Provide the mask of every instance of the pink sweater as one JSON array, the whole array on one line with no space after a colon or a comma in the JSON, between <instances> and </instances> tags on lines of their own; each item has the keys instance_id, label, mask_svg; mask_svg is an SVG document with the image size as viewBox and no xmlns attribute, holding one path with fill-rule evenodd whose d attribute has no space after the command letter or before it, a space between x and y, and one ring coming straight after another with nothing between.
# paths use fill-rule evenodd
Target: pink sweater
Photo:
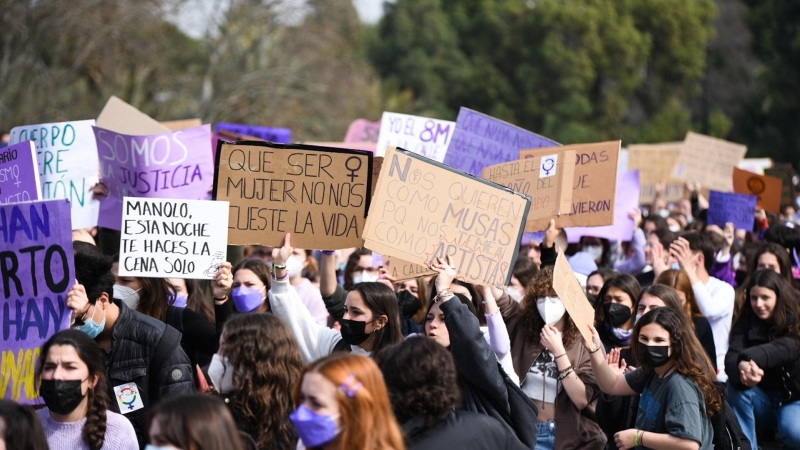
<instances>
[{"instance_id":1,"label":"pink sweater","mask_svg":"<svg viewBox=\"0 0 800 450\"><path fill-rule=\"evenodd\" d=\"M58 422L52 418L47 407L36 411L43 425L50 450L71 450L75 449L88 450L88 445L82 438L83 427L86 422L85 418L76 422L66 423ZM104 443L102 449L107 450L139 450L138 444L135 432L130 422L122 415L107 410L107 426Z\"/></svg>"}]
</instances>

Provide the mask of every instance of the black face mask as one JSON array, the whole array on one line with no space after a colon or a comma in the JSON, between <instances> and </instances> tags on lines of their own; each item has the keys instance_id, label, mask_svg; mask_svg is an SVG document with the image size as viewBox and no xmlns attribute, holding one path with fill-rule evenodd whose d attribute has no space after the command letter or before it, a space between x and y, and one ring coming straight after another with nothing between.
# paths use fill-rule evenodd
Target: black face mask
<instances>
[{"instance_id":1,"label":"black face mask","mask_svg":"<svg viewBox=\"0 0 800 450\"><path fill-rule=\"evenodd\" d=\"M340 331L343 339L348 345L359 345L369 338L370 334L365 333L366 322L343 319L339 320L341 327Z\"/></svg>"},{"instance_id":2,"label":"black face mask","mask_svg":"<svg viewBox=\"0 0 800 450\"><path fill-rule=\"evenodd\" d=\"M670 357L668 352L669 346L650 346L639 344L639 352L643 365L652 368L660 367L667 363Z\"/></svg>"},{"instance_id":3,"label":"black face mask","mask_svg":"<svg viewBox=\"0 0 800 450\"><path fill-rule=\"evenodd\" d=\"M618 328L627 322L631 318L632 314L631 309L621 304L612 302L604 305L604 312L606 320L612 327Z\"/></svg>"},{"instance_id":4,"label":"black face mask","mask_svg":"<svg viewBox=\"0 0 800 450\"><path fill-rule=\"evenodd\" d=\"M741 270L737 270L736 272L735 270L735 281L737 284L737 286L742 286L744 285L747 278L748 272L746 271Z\"/></svg>"},{"instance_id":5,"label":"black face mask","mask_svg":"<svg viewBox=\"0 0 800 450\"><path fill-rule=\"evenodd\" d=\"M398 305L403 317L407 319L413 317L418 311L421 305L419 299L407 290L397 292Z\"/></svg>"},{"instance_id":6,"label":"black face mask","mask_svg":"<svg viewBox=\"0 0 800 450\"><path fill-rule=\"evenodd\" d=\"M86 395L82 393L81 380L53 380L42 380L40 387L40 394L49 410L57 414L66 415L75 410Z\"/></svg>"}]
</instances>

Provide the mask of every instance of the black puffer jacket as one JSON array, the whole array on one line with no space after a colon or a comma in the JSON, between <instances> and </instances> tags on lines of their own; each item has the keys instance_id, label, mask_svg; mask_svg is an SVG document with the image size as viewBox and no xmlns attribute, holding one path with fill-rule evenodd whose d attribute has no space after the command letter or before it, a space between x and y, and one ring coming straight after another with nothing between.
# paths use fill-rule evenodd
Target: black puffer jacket
<instances>
[{"instance_id":1,"label":"black puffer jacket","mask_svg":"<svg viewBox=\"0 0 800 450\"><path fill-rule=\"evenodd\" d=\"M486 449L503 450L521 450L526 448L498 421L488 416L467 411L456 411L449 414L433 426L425 426L423 419L413 419L403 424L402 428L407 438L407 446L409 450L437 450L447 448L462 450L482 450Z\"/></svg>"},{"instance_id":2,"label":"black puffer jacket","mask_svg":"<svg viewBox=\"0 0 800 450\"><path fill-rule=\"evenodd\" d=\"M130 309L122 302L115 299L114 304L119 307L120 313L112 333L111 350L106 363L111 403L115 411L123 413L131 422L135 430L140 447L143 448L147 441L144 419L149 407L163 397L181 393L195 392L192 370L187 356L177 342L160 367L150 367L167 325L160 321ZM114 388L129 383L135 383L144 407L127 413L119 410L119 401Z\"/></svg>"},{"instance_id":3,"label":"black puffer jacket","mask_svg":"<svg viewBox=\"0 0 800 450\"><path fill-rule=\"evenodd\" d=\"M738 390L745 390L750 389L741 383L738 366L739 362L752 360L765 372L759 387L765 391L782 392L784 402L800 400L800 342L796 336L788 335L771 337L772 327L762 320L748 315L735 323L731 331L729 347L725 360L725 368L732 386Z\"/></svg>"},{"instance_id":4,"label":"black puffer jacket","mask_svg":"<svg viewBox=\"0 0 800 450\"><path fill-rule=\"evenodd\" d=\"M455 298L442 303L440 307L445 316L445 322L450 338L451 345L450 349L458 371L458 378L464 399L464 409L493 417L526 448L535 448L538 431L538 408L509 378L502 369L494 353L481 332L478 320L465 304Z\"/></svg>"}]
</instances>

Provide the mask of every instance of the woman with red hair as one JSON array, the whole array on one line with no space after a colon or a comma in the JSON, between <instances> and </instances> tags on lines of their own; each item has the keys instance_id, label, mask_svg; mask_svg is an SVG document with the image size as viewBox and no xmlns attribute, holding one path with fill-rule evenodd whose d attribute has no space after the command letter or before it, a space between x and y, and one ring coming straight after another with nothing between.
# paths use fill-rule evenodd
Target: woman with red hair
<instances>
[{"instance_id":1,"label":"woman with red hair","mask_svg":"<svg viewBox=\"0 0 800 450\"><path fill-rule=\"evenodd\" d=\"M391 408L387 389L381 372L376 363L369 358L355 354L335 353L307 366L302 373L301 380L295 387L293 394L295 404L300 406L289 416L305 448L331 450L345 449L362 450L405 450L401 432Z\"/></svg>"}]
</instances>

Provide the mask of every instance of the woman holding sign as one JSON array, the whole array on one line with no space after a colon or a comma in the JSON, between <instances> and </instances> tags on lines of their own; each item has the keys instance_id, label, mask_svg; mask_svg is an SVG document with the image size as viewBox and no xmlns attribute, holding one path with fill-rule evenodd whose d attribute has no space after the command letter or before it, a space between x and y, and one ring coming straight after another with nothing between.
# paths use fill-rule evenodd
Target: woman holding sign
<instances>
[{"instance_id":1,"label":"woman holding sign","mask_svg":"<svg viewBox=\"0 0 800 450\"><path fill-rule=\"evenodd\" d=\"M272 286L268 293L271 311L288 325L298 342L304 361L310 363L335 351L351 352L369 356L385 347L395 344L402 340L400 319L397 298L393 290L384 284L376 282L363 282L358 284L347 294L340 331L319 325L303 304L294 288L289 284L286 262L293 252L290 240L291 236L287 233L283 245L275 256L272 274Z\"/></svg>"},{"instance_id":2,"label":"woman holding sign","mask_svg":"<svg viewBox=\"0 0 800 450\"><path fill-rule=\"evenodd\" d=\"M558 449L567 448L602 449L606 442L606 438L593 416L600 391L589 361L589 352L579 343L579 332L553 288L553 268L545 267L529 285L525 299L521 305L505 296L498 299L498 305L506 323L511 340L511 352L515 370L522 382L521 389L539 406L537 449Z\"/></svg>"},{"instance_id":3,"label":"woman holding sign","mask_svg":"<svg viewBox=\"0 0 800 450\"><path fill-rule=\"evenodd\" d=\"M48 340L42 347L38 370L40 381L39 392L47 407L37 411L45 430L49 446L52 450L69 449L85 449L89 450L112 449L135 450L139 448L132 425L124 416L107 410L108 400L104 363L106 358L102 349L84 332L72 329L59 332Z\"/></svg>"}]
</instances>

